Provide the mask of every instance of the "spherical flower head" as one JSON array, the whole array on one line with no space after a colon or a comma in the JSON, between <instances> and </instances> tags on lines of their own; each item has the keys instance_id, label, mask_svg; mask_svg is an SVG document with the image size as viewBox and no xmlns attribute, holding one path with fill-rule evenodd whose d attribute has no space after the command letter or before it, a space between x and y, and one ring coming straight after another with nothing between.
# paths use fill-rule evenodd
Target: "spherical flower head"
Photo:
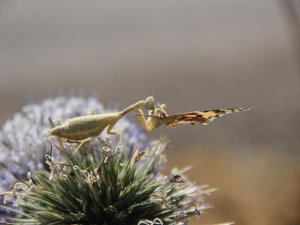
<instances>
[{"instance_id":1,"label":"spherical flower head","mask_svg":"<svg viewBox=\"0 0 300 225\"><path fill-rule=\"evenodd\" d=\"M25 178L28 171L36 169L48 168L45 164L45 155L49 147L49 143L44 139L48 137L48 132L51 127L50 118L57 124L65 121L74 117L91 114L93 111L99 114L111 112L119 110L106 108L94 97L85 98L81 97L64 97L60 97L50 98L40 103L25 105L20 112L16 113L2 125L0 132L0 192L8 188L8 184L13 182L13 180L18 179ZM137 125L125 118L119 121L116 125L116 129L120 128L125 129L124 138L126 144L132 146L145 141L145 134ZM101 137L106 138L105 133Z\"/></svg>"},{"instance_id":2,"label":"spherical flower head","mask_svg":"<svg viewBox=\"0 0 300 225\"><path fill-rule=\"evenodd\" d=\"M4 197L4 202L13 204L24 211L21 215L23 218L17 220L23 224L68 224L131 225L182 225L188 223L188 218L195 215L200 215L211 206L205 202L205 196L210 194L211 190L206 186L196 186L186 178L181 170L173 170L169 176L165 175L160 171L156 171L155 167L164 161L164 153L167 143L165 139L154 141L145 149L141 150L137 148L133 151L117 145L109 140L104 141L97 139L80 146L75 155L73 150L79 147L64 143L61 150L69 149L64 156L64 162L60 163L53 157L48 161L51 166L51 173L45 170L35 171L30 175L27 182L22 181L14 183L11 189Z\"/></svg>"}]
</instances>

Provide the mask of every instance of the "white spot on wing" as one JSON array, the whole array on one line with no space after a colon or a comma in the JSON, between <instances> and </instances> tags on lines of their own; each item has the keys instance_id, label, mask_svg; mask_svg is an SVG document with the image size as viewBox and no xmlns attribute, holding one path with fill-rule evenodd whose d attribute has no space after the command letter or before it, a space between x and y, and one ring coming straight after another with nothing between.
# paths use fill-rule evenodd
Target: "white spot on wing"
<instances>
[{"instance_id":1,"label":"white spot on wing","mask_svg":"<svg viewBox=\"0 0 300 225\"><path fill-rule=\"evenodd\" d=\"M212 121L216 119L216 117L212 117L208 119L210 120L208 121Z\"/></svg>"}]
</instances>

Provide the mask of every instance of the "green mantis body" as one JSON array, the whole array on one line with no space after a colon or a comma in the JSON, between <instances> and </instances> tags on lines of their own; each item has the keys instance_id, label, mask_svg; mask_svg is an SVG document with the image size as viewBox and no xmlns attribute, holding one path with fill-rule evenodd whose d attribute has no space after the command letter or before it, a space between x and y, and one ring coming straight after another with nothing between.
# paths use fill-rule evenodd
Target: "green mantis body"
<instances>
[{"instance_id":1,"label":"green mantis body","mask_svg":"<svg viewBox=\"0 0 300 225\"><path fill-rule=\"evenodd\" d=\"M81 141L94 137L98 136L103 132L106 127L107 129L107 133L113 135L121 135L123 130L113 130L113 128L118 121L128 113L132 111L136 111L140 115L141 110L139 109L143 106L147 108L153 108L154 101L153 97L149 96L146 100L138 101L137 103L133 104L120 112L111 113L95 115L89 115L72 118L65 123L61 125L57 126L53 128L49 131L49 135L51 135L70 140ZM146 131L148 131L147 125L144 117L141 119L140 117L139 119L142 123Z\"/></svg>"},{"instance_id":2,"label":"green mantis body","mask_svg":"<svg viewBox=\"0 0 300 225\"><path fill-rule=\"evenodd\" d=\"M83 140L91 137L95 137L100 135L106 127L108 127L107 134L115 134L119 131L113 131L112 128L122 117L120 113L109 113L107 114L91 115L76 117L67 121L67 122L54 128L50 130L49 134L70 140Z\"/></svg>"}]
</instances>

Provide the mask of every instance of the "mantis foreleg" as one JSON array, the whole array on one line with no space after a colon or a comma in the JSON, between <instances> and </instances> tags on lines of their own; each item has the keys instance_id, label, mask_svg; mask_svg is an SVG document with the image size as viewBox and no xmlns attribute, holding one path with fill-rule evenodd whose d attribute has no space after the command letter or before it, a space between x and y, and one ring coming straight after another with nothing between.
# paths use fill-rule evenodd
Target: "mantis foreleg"
<instances>
[{"instance_id":1,"label":"mantis foreleg","mask_svg":"<svg viewBox=\"0 0 300 225\"><path fill-rule=\"evenodd\" d=\"M126 115L128 113L134 110L136 110L145 105L146 103L146 101L142 100L143 101L139 101L134 104L133 104L126 108L122 111L121 110L120 114L122 117Z\"/></svg>"},{"instance_id":2,"label":"mantis foreleg","mask_svg":"<svg viewBox=\"0 0 300 225\"><path fill-rule=\"evenodd\" d=\"M137 109L136 110L137 116L139 121L143 127L146 132L149 132L153 130L154 126L152 126L152 122L153 118L149 117L146 121L143 111L139 108Z\"/></svg>"}]
</instances>

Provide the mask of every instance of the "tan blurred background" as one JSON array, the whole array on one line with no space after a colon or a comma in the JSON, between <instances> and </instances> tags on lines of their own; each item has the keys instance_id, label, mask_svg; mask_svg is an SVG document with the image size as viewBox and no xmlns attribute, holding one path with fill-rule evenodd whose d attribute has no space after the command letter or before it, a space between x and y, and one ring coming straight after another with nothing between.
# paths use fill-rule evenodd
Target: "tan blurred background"
<instances>
[{"instance_id":1,"label":"tan blurred background","mask_svg":"<svg viewBox=\"0 0 300 225\"><path fill-rule=\"evenodd\" d=\"M0 0L0 120L20 109L22 105L54 95L84 92L86 96L93 94L99 96L103 103L116 105L120 108L153 94L158 101L166 103L170 113L240 106L255 106L252 111L225 117L207 126L184 126L173 129L157 129L150 137L157 137L164 133L172 142L173 147L168 150L168 168L195 165L187 175L198 184L209 184L220 189L208 199L216 206L191 224L209 224L230 221L243 225L291 225L300 224L300 134L300 60L299 1L224 0L146 1L29 1Z\"/></svg>"}]
</instances>

